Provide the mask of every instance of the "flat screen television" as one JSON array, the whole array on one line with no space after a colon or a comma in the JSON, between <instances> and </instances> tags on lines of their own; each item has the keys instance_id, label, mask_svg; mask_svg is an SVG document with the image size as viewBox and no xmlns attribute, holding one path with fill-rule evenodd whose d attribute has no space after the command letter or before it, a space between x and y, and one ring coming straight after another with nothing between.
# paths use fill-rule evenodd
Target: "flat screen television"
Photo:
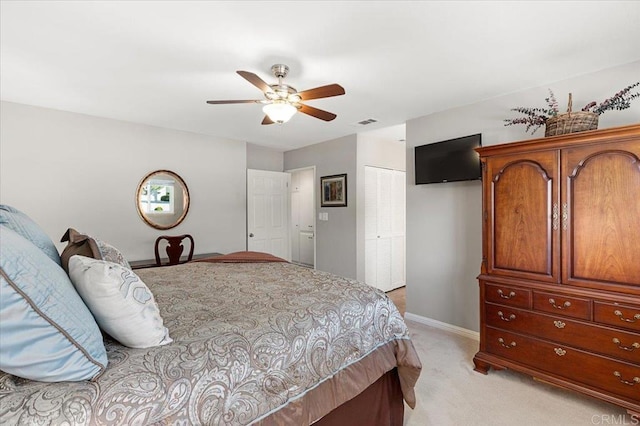
<instances>
[{"instance_id":1,"label":"flat screen television","mask_svg":"<svg viewBox=\"0 0 640 426\"><path fill-rule=\"evenodd\" d=\"M481 146L481 133L419 146L415 146L415 184L423 184L475 180L481 179L481 167L478 153L473 149Z\"/></svg>"}]
</instances>

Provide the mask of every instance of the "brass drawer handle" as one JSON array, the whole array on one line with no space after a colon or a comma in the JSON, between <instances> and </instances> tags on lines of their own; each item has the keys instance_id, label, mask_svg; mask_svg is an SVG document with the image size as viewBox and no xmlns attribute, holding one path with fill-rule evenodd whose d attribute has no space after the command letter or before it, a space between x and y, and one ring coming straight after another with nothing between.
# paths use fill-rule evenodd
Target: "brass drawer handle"
<instances>
[{"instance_id":1,"label":"brass drawer handle","mask_svg":"<svg viewBox=\"0 0 640 426\"><path fill-rule=\"evenodd\" d=\"M563 203L562 210L563 208L562 215L562 228L563 230L567 230L568 222L568 207L567 203Z\"/></svg>"},{"instance_id":2,"label":"brass drawer handle","mask_svg":"<svg viewBox=\"0 0 640 426\"><path fill-rule=\"evenodd\" d=\"M623 350L632 352L636 349L640 349L640 343L635 342L630 346L626 346L622 345L620 340L616 338L613 338L613 343L617 345L617 347Z\"/></svg>"},{"instance_id":3,"label":"brass drawer handle","mask_svg":"<svg viewBox=\"0 0 640 426\"><path fill-rule=\"evenodd\" d=\"M614 371L613 375L617 377L622 383L631 386L635 386L636 384L640 384L640 377L635 377L631 380L633 381L629 381L622 379L622 376L620 372L616 371Z\"/></svg>"},{"instance_id":4,"label":"brass drawer handle","mask_svg":"<svg viewBox=\"0 0 640 426\"><path fill-rule=\"evenodd\" d=\"M553 230L558 230L559 224L559 211L558 204L556 203L553 204L552 222L553 226Z\"/></svg>"},{"instance_id":5,"label":"brass drawer handle","mask_svg":"<svg viewBox=\"0 0 640 426\"><path fill-rule=\"evenodd\" d=\"M508 349L510 349L516 347L516 342L513 341L509 344L505 344L505 342L503 338L498 338L499 343L504 347Z\"/></svg>"},{"instance_id":6,"label":"brass drawer handle","mask_svg":"<svg viewBox=\"0 0 640 426\"><path fill-rule=\"evenodd\" d=\"M565 303L561 305L557 305L555 299L551 298L550 297L549 302L554 308L562 310L569 308L571 306L571 302L567 301L563 302Z\"/></svg>"},{"instance_id":7,"label":"brass drawer handle","mask_svg":"<svg viewBox=\"0 0 640 426\"><path fill-rule=\"evenodd\" d=\"M498 311L498 313L497 313L501 320L502 319L504 321L509 322L513 320L515 320L516 316L515 314L510 314L508 318L505 318L503 313L502 311Z\"/></svg>"},{"instance_id":8,"label":"brass drawer handle","mask_svg":"<svg viewBox=\"0 0 640 426\"><path fill-rule=\"evenodd\" d=\"M566 354L566 350L565 350L561 348L554 348L555 353L559 356L564 356Z\"/></svg>"},{"instance_id":9,"label":"brass drawer handle","mask_svg":"<svg viewBox=\"0 0 640 426\"><path fill-rule=\"evenodd\" d=\"M634 323L639 320L640 320L640 313L634 315L633 319L625 318L624 319L623 314L620 310L616 310L615 309L614 314L619 317L620 320L626 322L630 323Z\"/></svg>"},{"instance_id":10,"label":"brass drawer handle","mask_svg":"<svg viewBox=\"0 0 640 426\"><path fill-rule=\"evenodd\" d=\"M566 325L567 324L561 321L557 320L555 322L554 320L554 324L558 329L562 329L565 328Z\"/></svg>"},{"instance_id":11,"label":"brass drawer handle","mask_svg":"<svg viewBox=\"0 0 640 426\"><path fill-rule=\"evenodd\" d=\"M504 299L510 299L516 296L516 293L512 291L507 295L505 295L501 289L498 289L497 291L500 297Z\"/></svg>"}]
</instances>

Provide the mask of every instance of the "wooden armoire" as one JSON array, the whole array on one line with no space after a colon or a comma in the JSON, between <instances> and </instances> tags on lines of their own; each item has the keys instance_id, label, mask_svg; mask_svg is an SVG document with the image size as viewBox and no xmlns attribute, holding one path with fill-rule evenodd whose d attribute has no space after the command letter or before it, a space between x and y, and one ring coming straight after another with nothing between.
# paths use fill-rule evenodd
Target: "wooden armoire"
<instances>
[{"instance_id":1,"label":"wooden armoire","mask_svg":"<svg viewBox=\"0 0 640 426\"><path fill-rule=\"evenodd\" d=\"M479 148L483 170L483 259L479 277L480 297L480 349L474 358L475 370L487 375L488 369L510 369L531 375L537 379L586 394L624 407L631 415L640 415L640 124Z\"/></svg>"}]
</instances>

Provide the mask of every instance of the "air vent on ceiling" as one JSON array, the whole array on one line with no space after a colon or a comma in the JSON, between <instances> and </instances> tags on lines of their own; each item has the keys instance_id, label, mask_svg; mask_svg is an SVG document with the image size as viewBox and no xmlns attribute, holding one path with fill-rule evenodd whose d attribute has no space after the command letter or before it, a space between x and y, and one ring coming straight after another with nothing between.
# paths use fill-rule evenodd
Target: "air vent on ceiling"
<instances>
[{"instance_id":1,"label":"air vent on ceiling","mask_svg":"<svg viewBox=\"0 0 640 426\"><path fill-rule=\"evenodd\" d=\"M378 122L379 121L373 118L369 118L355 123L357 125L365 126L370 124Z\"/></svg>"}]
</instances>

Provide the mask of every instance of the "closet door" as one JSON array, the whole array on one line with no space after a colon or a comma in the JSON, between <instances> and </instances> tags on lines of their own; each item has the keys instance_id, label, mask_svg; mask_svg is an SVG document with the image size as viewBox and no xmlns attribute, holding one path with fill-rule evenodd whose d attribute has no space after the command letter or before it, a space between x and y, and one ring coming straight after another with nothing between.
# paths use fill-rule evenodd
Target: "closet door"
<instances>
[{"instance_id":1,"label":"closet door","mask_svg":"<svg viewBox=\"0 0 640 426\"><path fill-rule=\"evenodd\" d=\"M314 233L311 231L301 231L299 234L299 262L306 265L313 266L314 264Z\"/></svg>"},{"instance_id":2,"label":"closet door","mask_svg":"<svg viewBox=\"0 0 640 426\"><path fill-rule=\"evenodd\" d=\"M291 230L292 262L299 262L300 257L299 250L299 242L300 222L299 218L300 204L300 191L295 190L295 186L291 186L294 190L291 194ZM296 176L293 173L292 176Z\"/></svg>"},{"instance_id":3,"label":"closet door","mask_svg":"<svg viewBox=\"0 0 640 426\"><path fill-rule=\"evenodd\" d=\"M378 240L378 207L377 203L378 195L378 176L377 169L369 166L365 167L365 282L371 286L378 287L377 282L377 262Z\"/></svg>"},{"instance_id":4,"label":"closet door","mask_svg":"<svg viewBox=\"0 0 640 426\"><path fill-rule=\"evenodd\" d=\"M405 261L404 257L405 245L405 173L379 168L367 166L365 170L365 282L384 291L388 291L405 285Z\"/></svg>"},{"instance_id":5,"label":"closet door","mask_svg":"<svg viewBox=\"0 0 640 426\"><path fill-rule=\"evenodd\" d=\"M315 235L314 230L315 226L314 185L314 169L304 169L295 171L291 173L292 178L291 183L291 231L292 261L310 266L314 266L315 241Z\"/></svg>"},{"instance_id":6,"label":"closet door","mask_svg":"<svg viewBox=\"0 0 640 426\"><path fill-rule=\"evenodd\" d=\"M393 210L393 199L392 195L393 177L393 171L385 169L377 169L378 178L377 185L377 231L376 260L377 268L376 287L384 291L388 291L392 289L392 269L393 239L392 230L393 218L392 214Z\"/></svg>"},{"instance_id":7,"label":"closet door","mask_svg":"<svg viewBox=\"0 0 640 426\"><path fill-rule=\"evenodd\" d=\"M391 197L392 201L391 224L391 288L394 289L404 286L406 282L405 266L406 262L405 257L405 247L406 243L405 239L406 195L406 173L401 171L392 171Z\"/></svg>"},{"instance_id":8,"label":"closet door","mask_svg":"<svg viewBox=\"0 0 640 426\"><path fill-rule=\"evenodd\" d=\"M604 145L593 145L562 150L562 174L565 184L563 188L563 283L640 294L640 172L640 139Z\"/></svg>"},{"instance_id":9,"label":"closet door","mask_svg":"<svg viewBox=\"0 0 640 426\"><path fill-rule=\"evenodd\" d=\"M300 176L299 178L300 190L300 232L313 232L314 230L315 217L314 212L314 169L307 169L299 172Z\"/></svg>"},{"instance_id":10,"label":"closet door","mask_svg":"<svg viewBox=\"0 0 640 426\"><path fill-rule=\"evenodd\" d=\"M530 153L491 157L486 161L487 177L484 182L485 227L487 239L488 273L551 282L560 282L560 241L559 236L560 216L559 193L559 151L551 150Z\"/></svg>"}]
</instances>

